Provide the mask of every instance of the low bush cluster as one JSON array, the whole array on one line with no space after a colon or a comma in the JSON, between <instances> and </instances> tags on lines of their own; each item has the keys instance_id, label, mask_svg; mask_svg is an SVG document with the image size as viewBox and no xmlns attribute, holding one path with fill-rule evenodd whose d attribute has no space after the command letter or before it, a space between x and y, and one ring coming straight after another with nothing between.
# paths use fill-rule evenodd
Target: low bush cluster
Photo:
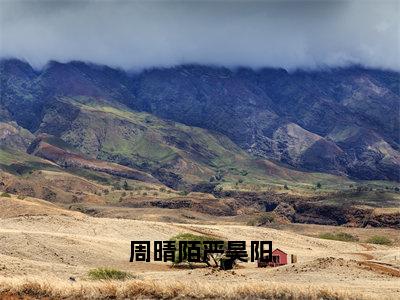
<instances>
[{"instance_id":1,"label":"low bush cluster","mask_svg":"<svg viewBox=\"0 0 400 300\"><path fill-rule=\"evenodd\" d=\"M319 238L331 240L334 240L348 242L355 242L359 240L356 236L350 235L352 234L341 232L337 232L339 233L323 233L319 235Z\"/></svg>"},{"instance_id":2,"label":"low bush cluster","mask_svg":"<svg viewBox=\"0 0 400 300\"><path fill-rule=\"evenodd\" d=\"M88 277L92 280L124 280L132 278L132 277L129 273L122 271L114 269L108 268L95 268L97 269L93 269L88 272Z\"/></svg>"},{"instance_id":3,"label":"low bush cluster","mask_svg":"<svg viewBox=\"0 0 400 300\"><path fill-rule=\"evenodd\" d=\"M384 236L374 235L376 236L373 236L366 241L368 243L383 245L392 245L392 241L388 238Z\"/></svg>"},{"instance_id":4,"label":"low bush cluster","mask_svg":"<svg viewBox=\"0 0 400 300\"><path fill-rule=\"evenodd\" d=\"M258 226L270 223L272 223L275 221L275 217L272 213L268 212L264 212L252 219L247 222L247 225L252 226Z\"/></svg>"}]
</instances>

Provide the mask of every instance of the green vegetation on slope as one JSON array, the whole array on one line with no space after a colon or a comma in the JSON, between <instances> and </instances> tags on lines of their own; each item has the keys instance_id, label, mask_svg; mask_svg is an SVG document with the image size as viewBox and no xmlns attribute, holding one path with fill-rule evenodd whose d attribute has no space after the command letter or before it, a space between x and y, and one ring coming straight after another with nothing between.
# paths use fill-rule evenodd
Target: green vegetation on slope
<instances>
[{"instance_id":1,"label":"green vegetation on slope","mask_svg":"<svg viewBox=\"0 0 400 300\"><path fill-rule=\"evenodd\" d=\"M323 233L318 236L320 238L324 239L341 241L346 242L354 242L359 240L358 238L348 233L340 232L336 233Z\"/></svg>"},{"instance_id":2,"label":"green vegetation on slope","mask_svg":"<svg viewBox=\"0 0 400 300\"><path fill-rule=\"evenodd\" d=\"M389 237L376 235L374 236L373 236L366 241L368 243L383 245L392 245L393 242L388 238Z\"/></svg>"},{"instance_id":3,"label":"green vegetation on slope","mask_svg":"<svg viewBox=\"0 0 400 300\"><path fill-rule=\"evenodd\" d=\"M353 183L345 178L327 174L296 171L285 166L265 160L257 160L241 149L225 136L199 128L187 126L176 122L161 119L146 113L133 111L123 107L116 107L100 102L81 97L76 99L63 99L80 108L80 115L74 121L72 128L62 133L62 139L73 145L82 152L97 158L116 162L154 173L161 168L180 176L188 183L211 182L216 185L220 185L224 189L241 189L245 190L264 189L272 186L279 187L290 184L293 188L308 189L312 190L319 181L325 189L335 189Z\"/></svg>"},{"instance_id":4,"label":"green vegetation on slope","mask_svg":"<svg viewBox=\"0 0 400 300\"><path fill-rule=\"evenodd\" d=\"M61 122L69 125L60 127L59 137L48 136L47 142L71 152L82 153L88 157L109 161L136 168L152 174L167 185L183 190L192 184L209 184L220 190L265 191L271 189L292 193L298 191L314 194L346 189L357 184L347 178L323 173L299 171L282 164L262 159L255 158L240 148L224 135L166 120L161 119L147 113L130 110L121 104L112 104L102 100L86 97L58 98L60 107L64 104L70 109L75 109L80 112L70 119L68 114L60 120L61 115L56 112L46 115L46 125L41 130L46 133L46 126L53 127ZM31 156L0 152L0 165L13 174L25 174L35 169L58 168L43 160L33 159ZM84 177L91 179L94 175L96 182L109 183L108 179L98 177L99 174L89 174L85 172ZM23 168L14 164L10 166L9 161L20 162L28 167Z\"/></svg>"},{"instance_id":5,"label":"green vegetation on slope","mask_svg":"<svg viewBox=\"0 0 400 300\"><path fill-rule=\"evenodd\" d=\"M2 148L0 146L0 169L1 169L15 175L25 175L31 173L36 170L51 170L56 171L61 169L59 167L47 161L37 157L27 154L23 152L12 149Z\"/></svg>"},{"instance_id":6,"label":"green vegetation on slope","mask_svg":"<svg viewBox=\"0 0 400 300\"><path fill-rule=\"evenodd\" d=\"M97 269L93 269L88 272L88 277L92 280L122 280L131 279L134 277L133 276L126 272L115 269L109 268L95 268Z\"/></svg>"}]
</instances>

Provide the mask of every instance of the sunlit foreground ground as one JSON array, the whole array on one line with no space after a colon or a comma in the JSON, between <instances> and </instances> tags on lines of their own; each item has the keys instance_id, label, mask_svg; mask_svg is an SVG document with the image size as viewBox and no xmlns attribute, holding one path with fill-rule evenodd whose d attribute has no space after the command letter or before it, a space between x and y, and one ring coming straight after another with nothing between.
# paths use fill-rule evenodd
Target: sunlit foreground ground
<instances>
[{"instance_id":1,"label":"sunlit foreground ground","mask_svg":"<svg viewBox=\"0 0 400 300\"><path fill-rule=\"evenodd\" d=\"M242 299L270 298L277 299L400 299L400 249L396 244L392 246L374 245L356 242L343 242L320 239L299 234L293 231L238 225L198 225L87 217L82 214L61 209L44 202L12 199L2 200L0 214L0 298L14 298L23 297L56 299L165 298L211 298ZM257 240L273 240L274 246L298 257L297 263L275 268L257 268L254 263L242 263L234 270L224 271L208 268L172 268L170 263L129 263L130 240L167 240L176 234L185 233L203 234L227 240ZM108 267L130 273L132 279L121 281L108 281L92 280L87 276L90 269ZM381 233L381 229L358 229L362 232L371 230ZM396 235L398 231L386 230L386 234Z\"/></svg>"},{"instance_id":2,"label":"sunlit foreground ground","mask_svg":"<svg viewBox=\"0 0 400 300\"><path fill-rule=\"evenodd\" d=\"M353 292L337 291L333 288L324 288L292 284L292 283L286 285L273 283L267 285L263 285L259 283L241 283L233 284L226 282L225 284L199 281L195 282L185 281L186 282L174 281L132 280L124 282L109 281L105 282L87 282L79 284L69 284L58 279L37 279L16 278L12 279L4 279L1 283L1 290L3 297L30 296L36 298L47 298L75 299L90 298L94 299L135 298L160 298L164 299L187 298L195 298L240 299L258 299L263 298L274 299L374 299L361 293Z\"/></svg>"}]
</instances>

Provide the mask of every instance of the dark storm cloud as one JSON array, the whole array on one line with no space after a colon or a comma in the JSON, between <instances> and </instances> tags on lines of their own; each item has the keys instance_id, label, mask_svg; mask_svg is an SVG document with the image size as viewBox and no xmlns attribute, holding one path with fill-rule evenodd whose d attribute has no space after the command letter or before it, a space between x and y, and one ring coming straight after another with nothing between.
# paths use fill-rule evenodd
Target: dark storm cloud
<instances>
[{"instance_id":1,"label":"dark storm cloud","mask_svg":"<svg viewBox=\"0 0 400 300\"><path fill-rule=\"evenodd\" d=\"M355 63L376 67L400 69L399 1L235 1L23 1L0 0L1 17L0 22L0 50L3 57L11 56L25 59L37 67L41 67L50 59L62 61L83 60L123 67L127 69L188 63L214 64L230 66L242 65L253 67L271 66L289 68L312 68L322 66L339 66Z\"/></svg>"}]
</instances>

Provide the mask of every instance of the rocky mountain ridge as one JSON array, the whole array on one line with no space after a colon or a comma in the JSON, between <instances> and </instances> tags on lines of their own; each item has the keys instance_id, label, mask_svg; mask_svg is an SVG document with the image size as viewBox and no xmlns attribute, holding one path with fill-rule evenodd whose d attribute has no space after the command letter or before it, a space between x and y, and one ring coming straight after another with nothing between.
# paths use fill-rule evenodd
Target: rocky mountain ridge
<instances>
[{"instance_id":1,"label":"rocky mountain ridge","mask_svg":"<svg viewBox=\"0 0 400 300\"><path fill-rule=\"evenodd\" d=\"M149 113L162 119L202 128L225 136L254 157L275 160L302 170L325 172L336 174L345 174L358 179L400 180L400 156L399 152L400 140L399 112L400 102L400 75L395 72L354 67L317 71L298 71L291 73L281 69L268 69L254 70L243 68L232 70L221 67L186 65L168 68L156 68L132 74L117 69L80 62L61 63L52 61L42 70L36 71L28 63L10 58L0 62L1 95L0 104L0 122L14 122L34 134L47 133L55 136L95 154L92 158L100 158L101 153L96 148L96 140L101 140L101 131L93 132L91 146L87 147L87 138L79 138L79 133L90 127L91 119L87 113L82 118L82 109L73 103L78 102L103 107L111 107ZM116 133L126 140L142 131L140 126L120 131ZM97 121L108 122L97 113ZM104 158L113 162L114 157L108 156ZM183 142L169 139L169 143ZM108 125L116 125L114 121Z\"/></svg>"}]
</instances>

